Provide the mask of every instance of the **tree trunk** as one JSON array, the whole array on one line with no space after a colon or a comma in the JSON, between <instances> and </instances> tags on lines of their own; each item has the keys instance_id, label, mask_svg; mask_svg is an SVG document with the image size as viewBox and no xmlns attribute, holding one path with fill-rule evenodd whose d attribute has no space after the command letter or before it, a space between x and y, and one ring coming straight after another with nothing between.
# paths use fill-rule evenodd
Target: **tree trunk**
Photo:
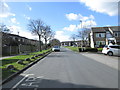
<instances>
[{"instance_id":1,"label":"tree trunk","mask_svg":"<svg viewBox=\"0 0 120 90\"><path fill-rule=\"evenodd\" d=\"M45 51L47 48L47 39L45 37Z\"/></svg>"},{"instance_id":2,"label":"tree trunk","mask_svg":"<svg viewBox=\"0 0 120 90\"><path fill-rule=\"evenodd\" d=\"M42 51L41 46L41 35L39 35L39 51Z\"/></svg>"}]
</instances>

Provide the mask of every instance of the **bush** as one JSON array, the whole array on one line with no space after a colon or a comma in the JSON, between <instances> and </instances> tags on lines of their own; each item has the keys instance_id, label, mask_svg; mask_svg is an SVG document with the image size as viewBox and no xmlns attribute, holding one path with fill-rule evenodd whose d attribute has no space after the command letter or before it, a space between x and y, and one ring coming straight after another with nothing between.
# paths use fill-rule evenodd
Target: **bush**
<instances>
[{"instance_id":1,"label":"bush","mask_svg":"<svg viewBox=\"0 0 120 90\"><path fill-rule=\"evenodd\" d=\"M97 48L99 52L100 50L102 53L103 48Z\"/></svg>"},{"instance_id":2,"label":"bush","mask_svg":"<svg viewBox=\"0 0 120 90\"><path fill-rule=\"evenodd\" d=\"M80 48L79 47L79 52L97 52L99 50L96 48L84 47Z\"/></svg>"}]
</instances>

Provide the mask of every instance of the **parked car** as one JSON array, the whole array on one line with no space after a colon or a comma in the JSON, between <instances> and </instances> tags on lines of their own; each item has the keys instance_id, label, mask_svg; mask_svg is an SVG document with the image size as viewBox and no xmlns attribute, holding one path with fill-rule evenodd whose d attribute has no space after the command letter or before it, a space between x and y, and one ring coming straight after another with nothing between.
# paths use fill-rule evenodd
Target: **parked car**
<instances>
[{"instance_id":1,"label":"parked car","mask_svg":"<svg viewBox=\"0 0 120 90\"><path fill-rule=\"evenodd\" d=\"M120 45L105 45L102 51L102 53L107 55L111 56L115 55L120 56Z\"/></svg>"},{"instance_id":2,"label":"parked car","mask_svg":"<svg viewBox=\"0 0 120 90\"><path fill-rule=\"evenodd\" d=\"M52 51L60 51L60 46L54 46L52 49Z\"/></svg>"}]
</instances>

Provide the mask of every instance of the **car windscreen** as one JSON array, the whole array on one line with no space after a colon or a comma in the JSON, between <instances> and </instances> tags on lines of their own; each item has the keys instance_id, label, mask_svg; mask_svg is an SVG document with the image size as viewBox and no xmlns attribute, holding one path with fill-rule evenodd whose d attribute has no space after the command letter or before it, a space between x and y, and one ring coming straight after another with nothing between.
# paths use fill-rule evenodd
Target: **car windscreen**
<instances>
[{"instance_id":1,"label":"car windscreen","mask_svg":"<svg viewBox=\"0 0 120 90\"><path fill-rule=\"evenodd\" d=\"M112 48L120 49L120 47L118 46L108 46Z\"/></svg>"},{"instance_id":2,"label":"car windscreen","mask_svg":"<svg viewBox=\"0 0 120 90\"><path fill-rule=\"evenodd\" d=\"M54 48L59 48L59 46L54 46Z\"/></svg>"},{"instance_id":3,"label":"car windscreen","mask_svg":"<svg viewBox=\"0 0 120 90\"><path fill-rule=\"evenodd\" d=\"M105 45L104 48L107 48L109 46Z\"/></svg>"}]
</instances>

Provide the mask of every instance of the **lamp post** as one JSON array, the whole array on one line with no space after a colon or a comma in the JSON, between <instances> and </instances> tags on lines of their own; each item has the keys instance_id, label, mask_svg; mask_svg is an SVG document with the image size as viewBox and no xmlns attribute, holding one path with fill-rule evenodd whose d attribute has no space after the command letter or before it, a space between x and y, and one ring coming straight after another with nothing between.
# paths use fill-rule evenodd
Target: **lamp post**
<instances>
[{"instance_id":1,"label":"lamp post","mask_svg":"<svg viewBox=\"0 0 120 90\"><path fill-rule=\"evenodd\" d=\"M81 26L81 39L82 37L82 20L80 20ZM83 40L81 43L81 48L83 45Z\"/></svg>"}]
</instances>

